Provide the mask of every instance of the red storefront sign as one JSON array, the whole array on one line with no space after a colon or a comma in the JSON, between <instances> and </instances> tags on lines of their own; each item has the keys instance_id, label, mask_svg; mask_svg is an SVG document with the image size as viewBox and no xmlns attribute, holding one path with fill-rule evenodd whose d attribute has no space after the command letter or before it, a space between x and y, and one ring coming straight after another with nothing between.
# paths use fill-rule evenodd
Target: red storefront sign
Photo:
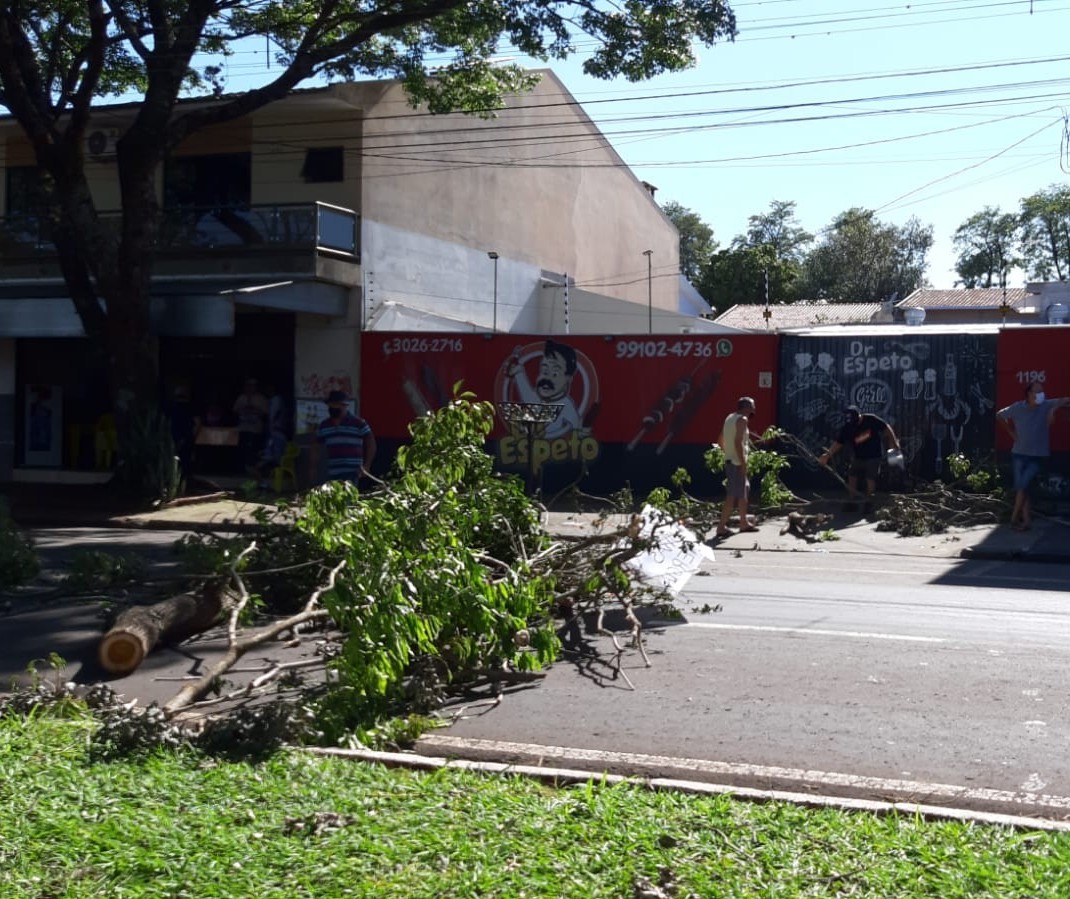
<instances>
[{"instance_id":1,"label":"red storefront sign","mask_svg":"<svg viewBox=\"0 0 1070 899\"><path fill-rule=\"evenodd\" d=\"M628 450L653 449L654 455L687 444L708 445L717 439L724 417L735 409L738 396L751 395L758 405L752 428L758 432L774 421L776 400L777 339L775 335L552 336L370 332L363 335L361 410L380 438L406 440L412 419L447 403L456 384L498 407L498 421L492 437L499 440L500 461L506 465L594 459L602 444L624 445ZM526 410L543 414L549 419L541 424L525 424L517 419Z\"/></svg>"}]
</instances>

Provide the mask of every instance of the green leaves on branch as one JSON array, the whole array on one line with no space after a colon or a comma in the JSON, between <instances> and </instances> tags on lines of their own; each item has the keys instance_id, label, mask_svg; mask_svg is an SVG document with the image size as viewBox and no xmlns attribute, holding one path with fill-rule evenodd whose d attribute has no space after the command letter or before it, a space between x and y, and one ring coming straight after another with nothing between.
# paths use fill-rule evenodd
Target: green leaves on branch
<instances>
[{"instance_id":1,"label":"green leaves on branch","mask_svg":"<svg viewBox=\"0 0 1070 899\"><path fill-rule=\"evenodd\" d=\"M395 473L382 491L361 494L352 484L333 483L313 492L298 526L326 555L343 557L347 564L325 602L346 638L335 664L340 680L326 704L342 719L357 714L364 720L423 694L430 701L446 685L507 666L521 670L537 669L554 658L559 644L550 618L554 579L535 570L528 561L546 547L538 511L524 494L520 480L496 475L484 445L494 424L494 407L456 389L452 403L412 424L412 444L399 450Z\"/></svg>"},{"instance_id":2,"label":"green leaves on branch","mask_svg":"<svg viewBox=\"0 0 1070 899\"><path fill-rule=\"evenodd\" d=\"M757 476L760 480L759 504L766 508L779 508L795 499L794 495L781 480L781 473L791 465L788 458L775 450L769 449L766 445L775 442L782 434L781 429L771 426L762 434L757 447L753 448L747 458L748 472L752 480ZM704 461L710 473L717 474L724 471L726 458L723 449L715 443L704 454Z\"/></svg>"}]
</instances>

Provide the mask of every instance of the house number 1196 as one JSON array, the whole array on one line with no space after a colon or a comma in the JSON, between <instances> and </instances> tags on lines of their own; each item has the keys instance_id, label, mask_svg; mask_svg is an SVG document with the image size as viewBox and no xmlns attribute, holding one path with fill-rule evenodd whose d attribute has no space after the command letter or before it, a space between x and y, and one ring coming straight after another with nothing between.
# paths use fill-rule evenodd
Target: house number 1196
<instances>
[{"instance_id":1,"label":"house number 1196","mask_svg":"<svg viewBox=\"0 0 1070 899\"><path fill-rule=\"evenodd\" d=\"M1019 370L1016 376L1019 384L1044 383L1046 379L1046 370Z\"/></svg>"}]
</instances>

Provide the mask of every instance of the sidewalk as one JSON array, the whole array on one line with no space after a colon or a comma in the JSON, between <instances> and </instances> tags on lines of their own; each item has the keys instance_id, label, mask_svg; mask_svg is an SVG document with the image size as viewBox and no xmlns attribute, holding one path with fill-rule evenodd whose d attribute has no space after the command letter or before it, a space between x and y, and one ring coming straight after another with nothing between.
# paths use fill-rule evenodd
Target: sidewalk
<instances>
[{"instance_id":1,"label":"sidewalk","mask_svg":"<svg viewBox=\"0 0 1070 899\"><path fill-rule=\"evenodd\" d=\"M1036 516L1031 531L1019 532L1006 525L983 525L919 537L903 537L891 532L877 530L875 523L861 517L837 514L828 526L838 539L811 543L790 534L780 534L786 520L782 516L761 521L758 533L736 534L713 545L717 551L880 553L948 558L1014 560L1061 563L1070 562L1070 521L1060 517ZM102 487L47 487L18 485L8 496L14 519L25 527L88 527L243 530L256 528L256 512L275 508L220 494L186 498L154 511L133 513L119 508ZM598 529L609 531L625 522L625 516L615 515L603 520L599 513L555 511L547 513L546 528L551 533L574 537Z\"/></svg>"}]
</instances>

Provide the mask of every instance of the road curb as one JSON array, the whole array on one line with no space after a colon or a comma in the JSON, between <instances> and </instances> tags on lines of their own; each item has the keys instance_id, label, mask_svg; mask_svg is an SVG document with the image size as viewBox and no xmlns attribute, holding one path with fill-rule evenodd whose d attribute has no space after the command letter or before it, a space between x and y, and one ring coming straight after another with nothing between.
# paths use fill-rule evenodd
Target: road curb
<instances>
[{"instance_id":1,"label":"road curb","mask_svg":"<svg viewBox=\"0 0 1070 899\"><path fill-rule=\"evenodd\" d=\"M293 747L299 751L329 757L337 757L415 770L432 770L453 769L491 775L522 776L555 786L595 783L608 786L626 784L657 791L670 791L692 795L729 796L737 800L761 803L780 802L815 809L829 809L879 815L907 815L935 822L943 821L966 822L1034 831L1070 832L1070 821L958 809L932 805L851 798L780 790L767 790L676 778L629 775L524 763L481 760L451 756L426 755L415 752L393 752L325 747Z\"/></svg>"}]
</instances>

